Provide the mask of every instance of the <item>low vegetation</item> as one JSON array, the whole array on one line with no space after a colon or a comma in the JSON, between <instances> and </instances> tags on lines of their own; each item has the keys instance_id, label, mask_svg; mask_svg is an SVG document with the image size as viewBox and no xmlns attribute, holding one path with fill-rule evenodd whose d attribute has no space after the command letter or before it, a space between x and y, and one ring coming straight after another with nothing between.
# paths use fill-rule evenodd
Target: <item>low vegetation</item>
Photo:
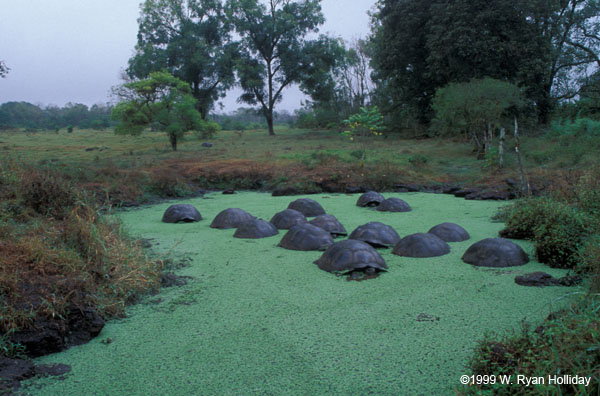
<instances>
[{"instance_id":1,"label":"low vegetation","mask_svg":"<svg viewBox=\"0 0 600 396\"><path fill-rule=\"evenodd\" d=\"M0 333L5 334L0 341L0 352L8 356L28 352L21 347L10 342L10 333L31 328L39 318L57 322L63 327L69 310L91 308L104 318L118 317L124 314L125 306L133 302L141 294L158 288L162 263L147 256L139 244L128 238L117 221L100 213L97 206L78 188L53 169L20 164L3 159L0 164L0 234Z\"/></svg>"}]
</instances>

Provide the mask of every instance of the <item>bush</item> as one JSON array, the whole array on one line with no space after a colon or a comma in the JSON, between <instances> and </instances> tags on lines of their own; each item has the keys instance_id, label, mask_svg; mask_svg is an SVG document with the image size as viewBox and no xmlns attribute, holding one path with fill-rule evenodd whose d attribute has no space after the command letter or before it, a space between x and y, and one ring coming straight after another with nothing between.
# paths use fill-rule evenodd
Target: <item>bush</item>
<instances>
[{"instance_id":1,"label":"bush","mask_svg":"<svg viewBox=\"0 0 600 396\"><path fill-rule=\"evenodd\" d=\"M408 162L413 166L417 168L420 167L426 166L428 162L428 158L420 154L416 154L408 158Z\"/></svg>"},{"instance_id":2,"label":"bush","mask_svg":"<svg viewBox=\"0 0 600 396\"><path fill-rule=\"evenodd\" d=\"M518 201L512 205L505 229L500 232L500 236L521 239L532 239L536 247L536 255L538 260L553 267L564 268L574 268L578 262L577 253L583 240L589 234L590 230L583 214L576 209L564 203L545 197L543 198L534 198Z\"/></svg>"},{"instance_id":3,"label":"bush","mask_svg":"<svg viewBox=\"0 0 600 396\"><path fill-rule=\"evenodd\" d=\"M551 315L543 325L533 330L525 323L520 334L512 334L505 336L489 335L479 342L469 366L472 375L512 375L513 385L504 385L500 384L479 386L463 386L457 394L464 395L595 395L600 392L598 377L600 366L600 320L597 314L600 304L597 298L583 299L564 311ZM575 385L541 385L528 387L516 383L515 378L516 373L527 377L555 375L575 375L591 377L590 386L586 388Z\"/></svg>"},{"instance_id":4,"label":"bush","mask_svg":"<svg viewBox=\"0 0 600 396\"><path fill-rule=\"evenodd\" d=\"M42 171L31 169L24 171L21 177L20 190L20 195L25 205L30 207L40 214L52 216L58 219L64 218L69 209L75 202L75 196L72 187L64 179L54 172L50 171Z\"/></svg>"},{"instance_id":5,"label":"bush","mask_svg":"<svg viewBox=\"0 0 600 396\"><path fill-rule=\"evenodd\" d=\"M579 137L584 136L589 136L596 137L600 136L600 121L593 120L588 118L577 118L571 122L571 120L557 121L552 122L550 131L548 133L549 137L564 136L575 136Z\"/></svg>"},{"instance_id":6,"label":"bush","mask_svg":"<svg viewBox=\"0 0 600 396\"><path fill-rule=\"evenodd\" d=\"M198 130L196 134L199 139L213 139L217 133L221 130L221 126L217 122L211 121L207 121L201 120Z\"/></svg>"},{"instance_id":7,"label":"bush","mask_svg":"<svg viewBox=\"0 0 600 396\"><path fill-rule=\"evenodd\" d=\"M67 127L67 131L68 133L72 133L74 128L72 127L74 126L70 125Z\"/></svg>"}]
</instances>

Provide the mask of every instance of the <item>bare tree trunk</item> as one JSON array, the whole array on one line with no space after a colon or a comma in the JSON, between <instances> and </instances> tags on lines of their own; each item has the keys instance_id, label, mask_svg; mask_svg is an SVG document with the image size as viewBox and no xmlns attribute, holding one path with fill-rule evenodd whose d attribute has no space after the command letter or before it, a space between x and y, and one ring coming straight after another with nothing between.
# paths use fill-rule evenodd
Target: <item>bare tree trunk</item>
<instances>
[{"instance_id":1,"label":"bare tree trunk","mask_svg":"<svg viewBox=\"0 0 600 396\"><path fill-rule=\"evenodd\" d=\"M517 155L519 168L521 188L521 192L526 195L529 195L530 192L529 185L526 179L523 169L522 160L520 152L520 143L518 133L518 126L517 119L515 116L514 121L514 127L515 147L515 151Z\"/></svg>"},{"instance_id":2,"label":"bare tree trunk","mask_svg":"<svg viewBox=\"0 0 600 396\"><path fill-rule=\"evenodd\" d=\"M502 126L500 129L500 138L498 150L498 164L499 168L502 168L503 166L504 143L505 139L505 130Z\"/></svg>"}]
</instances>

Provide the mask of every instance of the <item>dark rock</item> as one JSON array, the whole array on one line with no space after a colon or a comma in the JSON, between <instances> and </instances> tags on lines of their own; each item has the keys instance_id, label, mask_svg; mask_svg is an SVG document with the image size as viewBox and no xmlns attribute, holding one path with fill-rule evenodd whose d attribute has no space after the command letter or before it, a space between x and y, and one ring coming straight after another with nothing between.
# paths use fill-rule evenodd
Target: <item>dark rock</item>
<instances>
[{"instance_id":1,"label":"dark rock","mask_svg":"<svg viewBox=\"0 0 600 396\"><path fill-rule=\"evenodd\" d=\"M371 246L361 241L353 240L345 240L336 243L328 247L321 257L314 262L321 269L328 272L348 272L369 267L378 270L384 270L388 268L384 260L378 252Z\"/></svg>"},{"instance_id":2,"label":"dark rock","mask_svg":"<svg viewBox=\"0 0 600 396\"><path fill-rule=\"evenodd\" d=\"M236 193L234 189L227 189L222 192L223 195L232 195Z\"/></svg>"},{"instance_id":3,"label":"dark rock","mask_svg":"<svg viewBox=\"0 0 600 396\"><path fill-rule=\"evenodd\" d=\"M459 189L459 190L454 192L453 194L455 197L459 197L463 198L468 196L472 194L478 193L480 191L477 189L472 188L469 188L465 189Z\"/></svg>"},{"instance_id":4,"label":"dark rock","mask_svg":"<svg viewBox=\"0 0 600 396\"><path fill-rule=\"evenodd\" d=\"M518 230L510 229L506 228L499 231L499 236L503 238L516 239L531 239L533 236L533 234L529 232L522 230Z\"/></svg>"},{"instance_id":5,"label":"dark rock","mask_svg":"<svg viewBox=\"0 0 600 396\"><path fill-rule=\"evenodd\" d=\"M303 251L318 250L324 250L334 242L330 233L317 226L306 223L291 227L281 240L278 246L291 250L299 250Z\"/></svg>"},{"instance_id":6,"label":"dark rock","mask_svg":"<svg viewBox=\"0 0 600 396\"><path fill-rule=\"evenodd\" d=\"M284 209L286 210L276 213L270 221L276 228L281 229L289 229L295 225L307 223L306 217L300 212L293 209Z\"/></svg>"},{"instance_id":7,"label":"dark rock","mask_svg":"<svg viewBox=\"0 0 600 396\"><path fill-rule=\"evenodd\" d=\"M160 281L161 287L168 288L168 287L181 286L186 285L188 277L183 276L179 276L171 272L167 272L162 274L161 275Z\"/></svg>"},{"instance_id":8,"label":"dark rock","mask_svg":"<svg viewBox=\"0 0 600 396\"><path fill-rule=\"evenodd\" d=\"M236 238L253 239L258 239L273 236L279 233L277 228L271 223L261 219L253 219L239 226L233 236Z\"/></svg>"},{"instance_id":9,"label":"dark rock","mask_svg":"<svg viewBox=\"0 0 600 396\"><path fill-rule=\"evenodd\" d=\"M407 203L401 199L397 198L387 198L377 206L376 210L382 212L407 212L412 210L408 203Z\"/></svg>"},{"instance_id":10,"label":"dark rock","mask_svg":"<svg viewBox=\"0 0 600 396\"><path fill-rule=\"evenodd\" d=\"M444 255L450 253L450 246L435 235L427 233L416 233L402 238L394 247L392 253L400 256L424 258L427 257L434 257Z\"/></svg>"},{"instance_id":11,"label":"dark rock","mask_svg":"<svg viewBox=\"0 0 600 396\"><path fill-rule=\"evenodd\" d=\"M93 308L89 307L84 309L72 308L69 310L68 317L68 327L69 331L68 336L68 346L79 345L86 343L97 336L101 331L105 325L105 321Z\"/></svg>"},{"instance_id":12,"label":"dark rock","mask_svg":"<svg viewBox=\"0 0 600 396\"><path fill-rule=\"evenodd\" d=\"M241 209L237 208L229 208L220 212L213 220L210 226L212 228L223 229L227 229L236 228L245 223L255 218L247 212Z\"/></svg>"},{"instance_id":13,"label":"dark rock","mask_svg":"<svg viewBox=\"0 0 600 396\"><path fill-rule=\"evenodd\" d=\"M400 241L400 237L396 231L391 226L378 222L370 222L356 228L350 235L348 239L358 240L367 243L375 248L388 248L393 246Z\"/></svg>"},{"instance_id":14,"label":"dark rock","mask_svg":"<svg viewBox=\"0 0 600 396\"><path fill-rule=\"evenodd\" d=\"M190 222L194 222L202 220L202 217L200 213L193 205L187 204L178 204L172 205L163 213L162 222L169 223L178 223L182 222L186 223Z\"/></svg>"},{"instance_id":15,"label":"dark rock","mask_svg":"<svg viewBox=\"0 0 600 396\"><path fill-rule=\"evenodd\" d=\"M322 206L317 202L311 199L306 198L302 199L298 199L292 202L288 205L288 209L293 209L299 211L307 217L313 217L321 215L326 213Z\"/></svg>"},{"instance_id":16,"label":"dark rock","mask_svg":"<svg viewBox=\"0 0 600 396\"><path fill-rule=\"evenodd\" d=\"M21 344L26 348L26 352L28 356L35 357L46 355L64 350L66 346L63 334L63 329L54 321L43 318L37 318L31 328L15 331L11 336L11 342Z\"/></svg>"},{"instance_id":17,"label":"dark rock","mask_svg":"<svg viewBox=\"0 0 600 396\"><path fill-rule=\"evenodd\" d=\"M583 282L583 278L581 276L577 275L566 275L562 277L557 279L557 282L562 286L568 286L566 287L576 286L582 283Z\"/></svg>"},{"instance_id":18,"label":"dark rock","mask_svg":"<svg viewBox=\"0 0 600 396\"><path fill-rule=\"evenodd\" d=\"M35 367L35 375L40 377L53 376L60 376L65 374L71 371L71 366L64 364L59 363L57 364L45 364L39 365Z\"/></svg>"},{"instance_id":19,"label":"dark rock","mask_svg":"<svg viewBox=\"0 0 600 396\"><path fill-rule=\"evenodd\" d=\"M300 194L297 188L289 186L285 186L287 187L281 187L276 189L272 192L272 196L287 196Z\"/></svg>"},{"instance_id":20,"label":"dark rock","mask_svg":"<svg viewBox=\"0 0 600 396\"><path fill-rule=\"evenodd\" d=\"M316 226L321 228L330 233L334 238L340 236L344 236L348 235L348 234L344 226L332 215L327 214L323 214L316 217L308 223Z\"/></svg>"},{"instance_id":21,"label":"dark rock","mask_svg":"<svg viewBox=\"0 0 600 396\"><path fill-rule=\"evenodd\" d=\"M29 360L19 359L13 359L2 356L0 356L0 379L19 381L29 378L33 377L35 374L35 366L33 362Z\"/></svg>"},{"instance_id":22,"label":"dark rock","mask_svg":"<svg viewBox=\"0 0 600 396\"><path fill-rule=\"evenodd\" d=\"M373 207L377 206L386 199L382 195L374 191L370 191L361 195L358 199L356 205L360 207Z\"/></svg>"},{"instance_id":23,"label":"dark rock","mask_svg":"<svg viewBox=\"0 0 600 396\"><path fill-rule=\"evenodd\" d=\"M363 188L359 186L346 186L345 191L345 193L350 194L362 193L365 192L364 188Z\"/></svg>"},{"instance_id":24,"label":"dark rock","mask_svg":"<svg viewBox=\"0 0 600 396\"><path fill-rule=\"evenodd\" d=\"M118 206L122 208L137 207L141 206L140 205L137 201L123 201L119 202Z\"/></svg>"},{"instance_id":25,"label":"dark rock","mask_svg":"<svg viewBox=\"0 0 600 396\"><path fill-rule=\"evenodd\" d=\"M101 150L100 149L99 147L89 147L84 149L86 150L84 151L88 152L97 150Z\"/></svg>"},{"instance_id":26,"label":"dark rock","mask_svg":"<svg viewBox=\"0 0 600 396\"><path fill-rule=\"evenodd\" d=\"M205 142L200 146L204 147L208 147L209 148L213 146L213 144L209 142Z\"/></svg>"},{"instance_id":27,"label":"dark rock","mask_svg":"<svg viewBox=\"0 0 600 396\"><path fill-rule=\"evenodd\" d=\"M462 261L476 266L493 267L505 267L525 265L529 261L529 257L520 246L509 240L502 238L488 238L477 242L469 247L462 257Z\"/></svg>"},{"instance_id":28,"label":"dark rock","mask_svg":"<svg viewBox=\"0 0 600 396\"><path fill-rule=\"evenodd\" d=\"M467 240L471 237L466 230L460 226L454 223L445 222L435 226L430 229L428 233L435 235L441 239L446 242L458 242Z\"/></svg>"},{"instance_id":29,"label":"dark rock","mask_svg":"<svg viewBox=\"0 0 600 396\"><path fill-rule=\"evenodd\" d=\"M413 184L406 184L403 183L399 184L393 185L394 190L397 191L403 190L403 192L418 192L422 189L419 185Z\"/></svg>"},{"instance_id":30,"label":"dark rock","mask_svg":"<svg viewBox=\"0 0 600 396\"><path fill-rule=\"evenodd\" d=\"M462 190L462 188L458 186L444 186L441 191L442 191L443 194L449 194L453 195L457 192Z\"/></svg>"},{"instance_id":31,"label":"dark rock","mask_svg":"<svg viewBox=\"0 0 600 396\"><path fill-rule=\"evenodd\" d=\"M328 181L324 181L316 184L322 190L322 192L329 193L336 193L343 192L344 190L341 186L334 182Z\"/></svg>"},{"instance_id":32,"label":"dark rock","mask_svg":"<svg viewBox=\"0 0 600 396\"><path fill-rule=\"evenodd\" d=\"M549 274L542 272L534 272L523 275L515 277L514 281L518 284L524 286L536 286L540 287L545 286L553 286L558 284L558 280Z\"/></svg>"}]
</instances>

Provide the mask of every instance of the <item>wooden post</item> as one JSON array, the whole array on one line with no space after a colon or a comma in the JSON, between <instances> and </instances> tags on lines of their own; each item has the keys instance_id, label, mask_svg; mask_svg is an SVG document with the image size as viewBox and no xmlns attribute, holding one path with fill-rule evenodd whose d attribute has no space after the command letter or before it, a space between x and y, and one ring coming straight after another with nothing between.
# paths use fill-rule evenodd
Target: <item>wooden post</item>
<instances>
[{"instance_id":1,"label":"wooden post","mask_svg":"<svg viewBox=\"0 0 600 396\"><path fill-rule=\"evenodd\" d=\"M519 168L521 188L521 192L526 195L529 195L530 191L529 190L529 186L524 173L523 169L522 160L520 152L520 145L518 133L518 126L517 119L515 116L514 121L514 127L515 147L515 151L517 155Z\"/></svg>"},{"instance_id":2,"label":"wooden post","mask_svg":"<svg viewBox=\"0 0 600 396\"><path fill-rule=\"evenodd\" d=\"M498 164L499 168L502 168L503 166L504 143L505 139L505 130L502 126L500 129L500 138L498 150Z\"/></svg>"}]
</instances>

